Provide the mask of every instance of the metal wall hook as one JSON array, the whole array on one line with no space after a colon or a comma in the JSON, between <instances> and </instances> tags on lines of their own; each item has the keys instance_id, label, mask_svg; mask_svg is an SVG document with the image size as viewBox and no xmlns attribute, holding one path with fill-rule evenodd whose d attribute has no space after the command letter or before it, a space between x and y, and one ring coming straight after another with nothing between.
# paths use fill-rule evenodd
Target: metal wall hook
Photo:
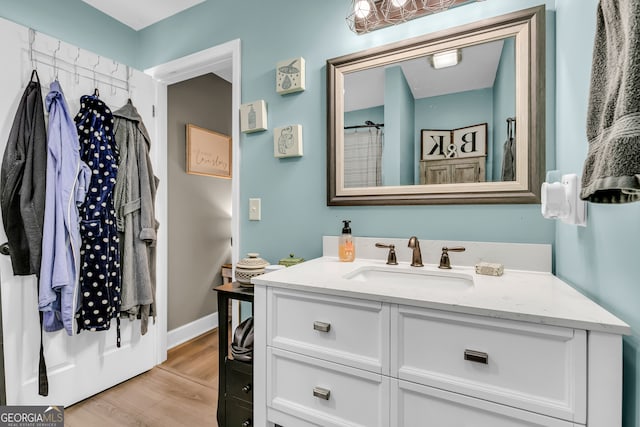
<instances>
[{"instance_id":1,"label":"metal wall hook","mask_svg":"<svg viewBox=\"0 0 640 427\"><path fill-rule=\"evenodd\" d=\"M58 40L58 44L56 49L53 52L53 69L55 80L58 80L58 72L57 55L60 50L61 46L61 44L60 40Z\"/></svg>"},{"instance_id":2,"label":"metal wall hook","mask_svg":"<svg viewBox=\"0 0 640 427\"><path fill-rule=\"evenodd\" d=\"M133 75L133 71L131 67L127 65L126 68L126 88L129 100L131 100L131 93L132 93L130 80Z\"/></svg>"},{"instance_id":3,"label":"metal wall hook","mask_svg":"<svg viewBox=\"0 0 640 427\"><path fill-rule=\"evenodd\" d=\"M114 74L118 71L119 67L119 63L117 63L114 59L113 63L115 66L115 67L111 72L111 95L115 95L116 93L116 88L113 83Z\"/></svg>"},{"instance_id":4,"label":"metal wall hook","mask_svg":"<svg viewBox=\"0 0 640 427\"><path fill-rule=\"evenodd\" d=\"M99 96L99 93L97 85L98 85L96 75L96 69L100 63L100 56L97 57L97 62L94 64L93 69L93 80L95 91L94 89L94 94L95 96Z\"/></svg>"},{"instance_id":5,"label":"metal wall hook","mask_svg":"<svg viewBox=\"0 0 640 427\"><path fill-rule=\"evenodd\" d=\"M37 69L37 62L35 61L33 45L34 45L36 34L35 30L31 28L29 28L29 55L32 66L33 69Z\"/></svg>"},{"instance_id":6,"label":"metal wall hook","mask_svg":"<svg viewBox=\"0 0 640 427\"><path fill-rule=\"evenodd\" d=\"M78 61L80 57L80 49L78 46L77 50L77 54L74 60L74 71L75 83L78 84L79 84L80 77L78 69Z\"/></svg>"}]
</instances>

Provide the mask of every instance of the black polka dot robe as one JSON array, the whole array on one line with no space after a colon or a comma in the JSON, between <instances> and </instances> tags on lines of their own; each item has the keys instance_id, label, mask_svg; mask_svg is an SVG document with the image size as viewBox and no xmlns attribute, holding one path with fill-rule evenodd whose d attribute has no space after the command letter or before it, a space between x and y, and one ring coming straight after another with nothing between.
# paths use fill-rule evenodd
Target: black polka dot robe
<instances>
[{"instance_id":1,"label":"black polka dot robe","mask_svg":"<svg viewBox=\"0 0 640 427\"><path fill-rule=\"evenodd\" d=\"M80 287L82 300L78 318L79 329L97 331L110 329L111 318L118 318L121 303L119 239L116 224L113 200L113 189L115 185L118 166L118 154L113 133L114 119L110 110L97 96L86 95L81 98L81 108L75 119L80 141L81 159L88 165L92 172L89 188L85 202L80 208L81 258Z\"/></svg>"}]
</instances>

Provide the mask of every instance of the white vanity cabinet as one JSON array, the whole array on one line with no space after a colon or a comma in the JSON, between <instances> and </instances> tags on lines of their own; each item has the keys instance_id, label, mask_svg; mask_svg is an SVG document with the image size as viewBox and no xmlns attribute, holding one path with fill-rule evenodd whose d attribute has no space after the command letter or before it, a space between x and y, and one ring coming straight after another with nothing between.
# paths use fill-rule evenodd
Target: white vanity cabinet
<instances>
[{"instance_id":1,"label":"white vanity cabinet","mask_svg":"<svg viewBox=\"0 0 640 427\"><path fill-rule=\"evenodd\" d=\"M622 380L622 334L629 332L627 325L552 275L509 271L504 278L474 277L473 289L468 292L453 291L449 297L422 287L365 286L343 279L362 265L345 266L330 259L315 260L255 280L254 426L310 427L314 426L345 427L613 427L621 424Z\"/></svg>"},{"instance_id":2,"label":"white vanity cabinet","mask_svg":"<svg viewBox=\"0 0 640 427\"><path fill-rule=\"evenodd\" d=\"M263 288L266 299L266 411L269 419L286 427L309 426L416 427L472 426L477 427L552 426L564 427L587 425L587 334L585 330L492 318L403 305L274 288Z\"/></svg>"}]
</instances>

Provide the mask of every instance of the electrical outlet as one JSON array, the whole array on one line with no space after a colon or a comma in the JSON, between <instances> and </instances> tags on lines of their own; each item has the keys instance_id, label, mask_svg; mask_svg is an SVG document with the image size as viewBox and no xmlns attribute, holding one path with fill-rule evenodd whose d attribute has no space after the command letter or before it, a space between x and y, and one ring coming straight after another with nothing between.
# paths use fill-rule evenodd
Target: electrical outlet
<instances>
[{"instance_id":1,"label":"electrical outlet","mask_svg":"<svg viewBox=\"0 0 640 427\"><path fill-rule=\"evenodd\" d=\"M261 199L259 198L250 198L249 201L249 220L256 221L260 221L261 219Z\"/></svg>"}]
</instances>

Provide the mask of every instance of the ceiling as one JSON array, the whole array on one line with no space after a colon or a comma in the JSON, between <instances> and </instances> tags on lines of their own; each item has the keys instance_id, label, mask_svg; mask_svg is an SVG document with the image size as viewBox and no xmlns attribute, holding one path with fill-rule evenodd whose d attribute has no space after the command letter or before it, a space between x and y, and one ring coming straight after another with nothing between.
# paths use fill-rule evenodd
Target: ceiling
<instances>
[{"instance_id":1,"label":"ceiling","mask_svg":"<svg viewBox=\"0 0 640 427\"><path fill-rule=\"evenodd\" d=\"M413 59L391 66L400 66L415 99L421 99L441 95L493 87L502 51L503 41L500 40L462 48L462 61L456 66L436 70L430 64L427 57ZM384 95L385 67L378 67L345 75L344 83L345 87L344 107L345 111L351 111L379 106L384 104Z\"/></svg>"},{"instance_id":2,"label":"ceiling","mask_svg":"<svg viewBox=\"0 0 640 427\"><path fill-rule=\"evenodd\" d=\"M101 12L115 19L137 31L196 5L202 3L207 0L81 0L84 2L97 9ZM230 56L227 60L222 60L214 64L209 64L206 72L210 71L229 82L232 82L232 64Z\"/></svg>"},{"instance_id":3,"label":"ceiling","mask_svg":"<svg viewBox=\"0 0 640 427\"><path fill-rule=\"evenodd\" d=\"M84 2L119 21L137 31L205 1L206 0L81 0Z\"/></svg>"}]
</instances>

